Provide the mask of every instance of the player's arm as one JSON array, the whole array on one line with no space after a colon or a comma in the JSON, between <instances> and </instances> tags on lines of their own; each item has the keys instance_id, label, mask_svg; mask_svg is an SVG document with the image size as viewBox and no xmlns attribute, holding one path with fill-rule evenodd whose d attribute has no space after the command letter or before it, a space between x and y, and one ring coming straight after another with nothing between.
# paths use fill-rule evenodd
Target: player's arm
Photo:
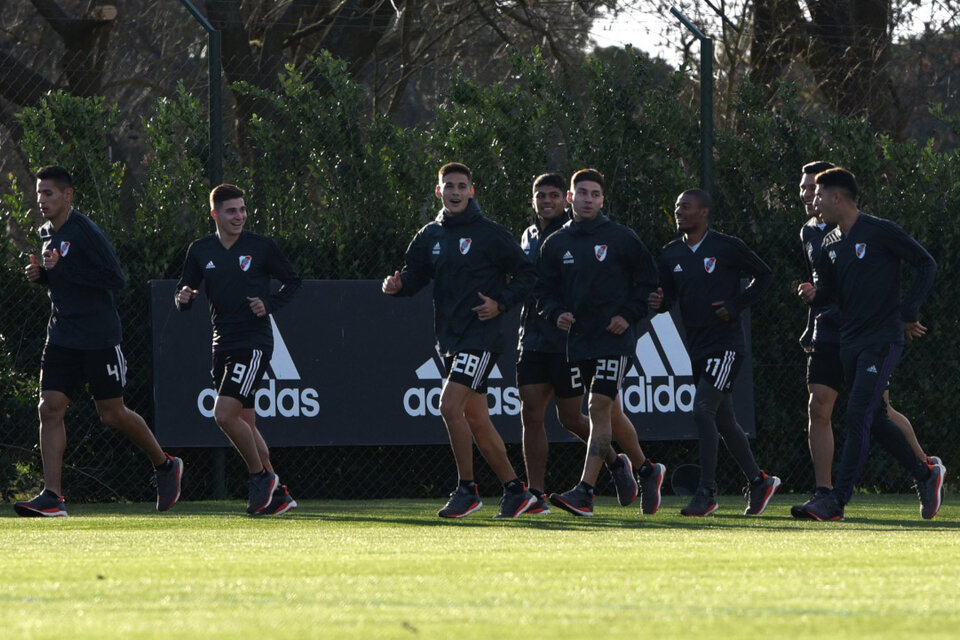
<instances>
[{"instance_id":1,"label":"player's arm","mask_svg":"<svg viewBox=\"0 0 960 640\"><path fill-rule=\"evenodd\" d=\"M891 238L890 245L896 254L915 269L915 275L912 283L905 293L900 305L901 319L904 323L913 324L918 322L920 304L926 299L933 284L937 269L937 263L925 248L898 225L894 223L889 223L890 234Z\"/></svg>"},{"instance_id":2,"label":"player's arm","mask_svg":"<svg viewBox=\"0 0 960 640\"><path fill-rule=\"evenodd\" d=\"M185 311L191 308L192 304L198 293L198 288L203 278L203 271L195 255L196 250L195 243L190 245L183 266L181 276L176 286L174 301L176 308L181 311Z\"/></svg>"},{"instance_id":3,"label":"player's arm","mask_svg":"<svg viewBox=\"0 0 960 640\"><path fill-rule=\"evenodd\" d=\"M523 251L510 234L504 234L505 242L505 253L504 260L507 267L508 283L499 297L500 311L504 312L516 305L523 303L533 291L537 283L537 274L535 265Z\"/></svg>"},{"instance_id":4,"label":"player's arm","mask_svg":"<svg viewBox=\"0 0 960 640\"><path fill-rule=\"evenodd\" d=\"M417 293L431 281L433 273L431 259L431 252L432 248L431 241L426 232L429 225L414 236L407 248L404 259L404 264L399 273L392 276L388 276L384 283L393 278L398 278L399 289L388 290L384 287L384 292L397 296L411 296ZM439 239L433 239L434 244Z\"/></svg>"},{"instance_id":5,"label":"player's arm","mask_svg":"<svg viewBox=\"0 0 960 640\"><path fill-rule=\"evenodd\" d=\"M758 300L765 290L769 288L773 281L773 271L755 252L750 249L742 241L737 240L735 247L735 260L742 272L750 275L751 279L746 288L729 301L724 301L724 305L727 309L731 320L735 318L744 310Z\"/></svg>"},{"instance_id":6,"label":"player's arm","mask_svg":"<svg viewBox=\"0 0 960 640\"><path fill-rule=\"evenodd\" d=\"M652 255L636 234L631 232L627 249L629 277L632 283L630 298L617 314L623 317L631 326L644 318L648 312L650 295L657 291L659 278L656 264Z\"/></svg>"},{"instance_id":7,"label":"player's arm","mask_svg":"<svg viewBox=\"0 0 960 640\"><path fill-rule=\"evenodd\" d=\"M287 304L301 287L302 281L286 257L279 249L273 239L268 239L268 253L267 268L270 276L280 281L281 285L277 292L271 295L265 309L266 314L275 312Z\"/></svg>"},{"instance_id":8,"label":"player's arm","mask_svg":"<svg viewBox=\"0 0 960 640\"><path fill-rule=\"evenodd\" d=\"M564 308L562 301L562 287L559 258L553 248L557 244L555 233L541 245L536 265L537 280L534 289L534 295L537 301L537 311L540 316L556 327L561 315L570 313Z\"/></svg>"},{"instance_id":9,"label":"player's arm","mask_svg":"<svg viewBox=\"0 0 960 640\"><path fill-rule=\"evenodd\" d=\"M648 296L648 307L656 313L668 312L672 307L676 300L676 285L672 274L668 264L661 254L656 263L659 274L659 286L652 291Z\"/></svg>"}]
</instances>

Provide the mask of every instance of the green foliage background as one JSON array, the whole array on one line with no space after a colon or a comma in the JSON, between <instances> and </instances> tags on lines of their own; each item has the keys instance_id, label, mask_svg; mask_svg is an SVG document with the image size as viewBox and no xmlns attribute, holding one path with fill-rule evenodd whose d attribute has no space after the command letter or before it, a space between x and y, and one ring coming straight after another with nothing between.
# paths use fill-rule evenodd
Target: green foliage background
<instances>
[{"instance_id":1,"label":"green foliage background","mask_svg":"<svg viewBox=\"0 0 960 640\"><path fill-rule=\"evenodd\" d=\"M531 179L548 169L568 174L586 165L600 169L608 178L606 209L611 217L632 227L654 251L673 237L672 204L679 191L699 184L698 109L685 98L683 73L663 77L628 52L625 64L590 60L580 71L581 88L576 94L560 91L538 57L513 56L514 81L486 87L459 76L429 129L404 128L365 112L363 90L349 79L345 63L327 56L315 59L318 80L311 82L289 67L276 94L242 83L233 89L254 97L263 108L246 126L255 153L248 158L228 150L226 179L247 188L252 230L275 236L307 279L379 279L399 266L411 234L434 216L438 205L432 191L439 165L457 159L473 167L478 201L487 214L519 234L531 222ZM913 419L922 443L947 461L960 459L960 440L952 428L960 409L957 315L958 229L954 219L960 207L960 151L940 152L924 141L897 142L873 133L866 122L847 119L812 120L799 110L794 88L781 86L779 103L771 110L748 84L738 97L738 127L716 132L713 225L744 239L775 269L775 286L752 311L758 460L800 492L813 485L806 445L804 359L797 343L806 313L794 294L795 283L808 277L798 235L805 216L798 200L799 167L821 158L852 168L861 184L863 210L897 221L927 247L941 265L934 291L921 313L930 334L908 348L893 383L892 403ZM127 168L110 160L108 149L117 109L100 99L51 94L40 107L17 115L26 132L22 150L36 167L56 162L74 171L78 209L90 213L115 244L130 283L120 298L128 359L139 364L127 392L133 406L149 417L151 409L148 279L176 277L188 242L208 231L205 170L207 146L204 104L181 87L176 97L160 101L144 128L153 150L134 186L136 207L121 212L121 185ZM1 239L0 292L16 305L0 312L0 443L15 446L0 453L0 484L9 492L26 470L36 472L36 458L4 465L4 456L34 447L36 375L48 302L21 274L25 259L8 239ZM77 463L96 478L128 467L136 478L89 481L78 494L141 497L145 482L136 454L105 433L88 407L71 419L73 437L97 464ZM32 213L32 183L1 195L4 215L26 229L37 225ZM908 482L887 457L875 454L864 478L869 486L901 491ZM691 448L652 447L669 464L696 460ZM739 483L736 470L720 473ZM944 126L960 130L958 123L944 119ZM104 447L116 458L102 460ZM339 491L324 485L324 496Z\"/></svg>"}]
</instances>

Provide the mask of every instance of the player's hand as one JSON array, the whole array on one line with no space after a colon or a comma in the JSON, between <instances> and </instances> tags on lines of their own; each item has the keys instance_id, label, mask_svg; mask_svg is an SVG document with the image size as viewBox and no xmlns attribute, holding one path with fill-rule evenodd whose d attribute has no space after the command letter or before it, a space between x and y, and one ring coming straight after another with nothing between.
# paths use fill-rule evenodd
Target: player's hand
<instances>
[{"instance_id":1,"label":"player's hand","mask_svg":"<svg viewBox=\"0 0 960 640\"><path fill-rule=\"evenodd\" d=\"M798 284L797 293L806 303L811 303L816 293L816 289L810 281Z\"/></svg>"},{"instance_id":2,"label":"player's hand","mask_svg":"<svg viewBox=\"0 0 960 640\"><path fill-rule=\"evenodd\" d=\"M26 276L30 282L36 282L40 279L41 273L40 267L34 254L30 254L29 257L30 263L25 268L25 272Z\"/></svg>"},{"instance_id":3,"label":"player's hand","mask_svg":"<svg viewBox=\"0 0 960 640\"><path fill-rule=\"evenodd\" d=\"M558 318L556 323L558 328L564 331L569 331L572 326L576 321L574 315L570 312L562 312Z\"/></svg>"},{"instance_id":4,"label":"player's hand","mask_svg":"<svg viewBox=\"0 0 960 640\"><path fill-rule=\"evenodd\" d=\"M263 317L267 315L265 305L261 299L257 297L251 297L247 297L251 311L258 317Z\"/></svg>"},{"instance_id":5,"label":"player's hand","mask_svg":"<svg viewBox=\"0 0 960 640\"><path fill-rule=\"evenodd\" d=\"M606 329L606 331L610 332L616 335L622 335L630 326L628 322L620 315L613 316L610 322Z\"/></svg>"},{"instance_id":6,"label":"player's hand","mask_svg":"<svg viewBox=\"0 0 960 640\"><path fill-rule=\"evenodd\" d=\"M482 321L490 320L500 314L498 301L484 295L482 292L478 292L478 295L483 302L479 305L475 306L471 310L477 313L478 318Z\"/></svg>"},{"instance_id":7,"label":"player's hand","mask_svg":"<svg viewBox=\"0 0 960 640\"><path fill-rule=\"evenodd\" d=\"M383 280L381 288L385 294L393 295L397 293L402 289L403 285L399 270L397 270L393 275L389 275Z\"/></svg>"},{"instance_id":8,"label":"player's hand","mask_svg":"<svg viewBox=\"0 0 960 640\"><path fill-rule=\"evenodd\" d=\"M657 290L650 293L648 297L648 305L651 309L655 310L659 310L662 305L663 299L663 292L662 288L657 288Z\"/></svg>"},{"instance_id":9,"label":"player's hand","mask_svg":"<svg viewBox=\"0 0 960 640\"><path fill-rule=\"evenodd\" d=\"M922 337L927 333L927 328L918 321L914 322L903 322L906 339L911 340Z\"/></svg>"},{"instance_id":10,"label":"player's hand","mask_svg":"<svg viewBox=\"0 0 960 640\"><path fill-rule=\"evenodd\" d=\"M180 304L187 304L198 295L198 291L189 287L190 286L184 286L178 291L177 295L177 299Z\"/></svg>"},{"instance_id":11,"label":"player's hand","mask_svg":"<svg viewBox=\"0 0 960 640\"><path fill-rule=\"evenodd\" d=\"M714 301L712 305L714 308L716 316L725 322L730 321L730 315L728 309L724 305L724 301Z\"/></svg>"},{"instance_id":12,"label":"player's hand","mask_svg":"<svg viewBox=\"0 0 960 640\"><path fill-rule=\"evenodd\" d=\"M43 267L48 271L54 268L60 259L60 255L57 249L50 250L47 250L42 253L43 261Z\"/></svg>"}]
</instances>

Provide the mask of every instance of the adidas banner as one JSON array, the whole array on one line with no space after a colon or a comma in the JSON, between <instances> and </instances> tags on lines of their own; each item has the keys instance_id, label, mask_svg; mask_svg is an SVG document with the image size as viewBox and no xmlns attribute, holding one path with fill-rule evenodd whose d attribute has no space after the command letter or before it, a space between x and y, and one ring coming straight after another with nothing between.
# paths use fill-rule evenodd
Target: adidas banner
<instances>
[{"instance_id":1,"label":"adidas banner","mask_svg":"<svg viewBox=\"0 0 960 640\"><path fill-rule=\"evenodd\" d=\"M447 434L438 410L444 369L434 344L431 290L427 289L412 298L391 298L381 293L379 281L305 281L293 301L273 316L274 354L256 397L257 424L271 446L447 444ZM212 418L216 392L211 381L211 332L208 307L202 292L189 311L179 313L173 305L176 280L151 281L156 436L164 446L230 446ZM624 380L621 396L624 410L634 423L641 441L695 439L697 435L692 413L694 391L692 369L675 318L662 313L644 322L638 335L635 358ZM520 399L515 382L516 336L520 310L514 309L509 317L508 350L500 356L489 380L488 403L493 421L506 442L521 442ZM748 435L755 435L751 358L748 352L735 383L734 401L737 417ZM548 437L553 442L575 440L558 425L552 405L547 414ZM749 315L742 316L749 344Z\"/></svg>"}]
</instances>

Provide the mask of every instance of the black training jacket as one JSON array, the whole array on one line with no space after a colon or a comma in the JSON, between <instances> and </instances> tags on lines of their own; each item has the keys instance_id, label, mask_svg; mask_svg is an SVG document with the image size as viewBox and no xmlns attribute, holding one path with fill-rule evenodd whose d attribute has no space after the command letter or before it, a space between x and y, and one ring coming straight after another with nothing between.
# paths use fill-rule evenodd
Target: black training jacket
<instances>
[{"instance_id":1,"label":"black training jacket","mask_svg":"<svg viewBox=\"0 0 960 640\"><path fill-rule=\"evenodd\" d=\"M48 222L39 229L44 251L56 249L60 255L58 263L49 271L41 267L39 283L47 286L52 307L47 336L47 343L69 348L89 350L113 348L121 343L121 328L113 292L123 287L125 282L121 267L112 246L100 228L81 212L73 209L59 230L54 231L52 224Z\"/></svg>"},{"instance_id":2,"label":"black training jacket","mask_svg":"<svg viewBox=\"0 0 960 640\"><path fill-rule=\"evenodd\" d=\"M926 250L895 222L861 213L846 237L837 227L825 237L817 268L821 278L813 302L818 305L836 301L841 311L841 344L845 347L860 347L872 344L901 344L904 340L903 322L918 321L919 307L931 288L936 272L936 262ZM912 286L900 300L901 262L906 262L917 269Z\"/></svg>"},{"instance_id":3,"label":"black training jacket","mask_svg":"<svg viewBox=\"0 0 960 640\"><path fill-rule=\"evenodd\" d=\"M803 333L800 338L800 345L805 348L811 347L814 342L838 344L840 340L839 310L835 303L821 306L809 306L807 324ZM801 229L800 235L801 241L811 272L811 281L814 286L818 285L820 277L815 267L820 255L824 237L835 228L835 225L823 225L816 216L810 218Z\"/></svg>"},{"instance_id":4,"label":"black training jacket","mask_svg":"<svg viewBox=\"0 0 960 640\"><path fill-rule=\"evenodd\" d=\"M504 312L522 302L534 287L535 269L507 228L484 216L472 198L463 214L451 215L441 209L435 220L422 227L410 242L405 255L405 263L401 271L402 289L395 295L412 296L433 280L434 324L436 336L441 353L448 356L464 350L475 350L502 353L505 347ZM501 314L482 322L472 308L482 303L479 293L494 299L501 305Z\"/></svg>"},{"instance_id":5,"label":"black training jacket","mask_svg":"<svg viewBox=\"0 0 960 640\"><path fill-rule=\"evenodd\" d=\"M600 211L592 221L570 221L543 242L538 263L539 282L537 292L540 315L556 327L557 318L564 312L570 311L576 319L567 336L567 358L572 362L602 357L632 355L635 348L637 323L647 315L647 298L657 283L657 272L652 256L634 231L611 221ZM619 336L607 331L611 318L621 315L630 325L630 329Z\"/></svg>"},{"instance_id":6,"label":"black training jacket","mask_svg":"<svg viewBox=\"0 0 960 640\"><path fill-rule=\"evenodd\" d=\"M674 303L679 303L682 320L685 326L687 348L691 359L695 361L714 353L731 350L740 353L745 352L745 339L739 316L741 312L754 303L773 281L773 271L740 239L710 229L694 252L681 237L666 245L658 261L664 298L659 312L668 311ZM728 321L721 320L716 314L715 301L722 301L730 316ZM753 279L741 292L740 281L745 274Z\"/></svg>"},{"instance_id":7,"label":"black training jacket","mask_svg":"<svg viewBox=\"0 0 960 640\"><path fill-rule=\"evenodd\" d=\"M518 350L522 352L565 353L567 333L539 315L536 306L536 298L531 294L524 303L519 331ZM520 245L526 255L534 262L538 259L540 247L545 239L561 228L569 218L564 215L556 218L542 231L537 223L530 226L522 235Z\"/></svg>"},{"instance_id":8,"label":"black training jacket","mask_svg":"<svg viewBox=\"0 0 960 640\"><path fill-rule=\"evenodd\" d=\"M273 332L269 316L287 303L301 286L301 280L272 239L244 230L238 240L227 250L215 233L199 239L190 245L177 286L177 293L184 285L196 290L202 282L209 306L213 333L213 349L218 352L235 349L273 349ZM257 317L250 308L248 297L259 297L264 303L267 313L264 317ZM272 278L280 281L281 286L276 293L271 294L270 283ZM181 306L175 294L175 305L182 311L192 307L192 300Z\"/></svg>"}]
</instances>

